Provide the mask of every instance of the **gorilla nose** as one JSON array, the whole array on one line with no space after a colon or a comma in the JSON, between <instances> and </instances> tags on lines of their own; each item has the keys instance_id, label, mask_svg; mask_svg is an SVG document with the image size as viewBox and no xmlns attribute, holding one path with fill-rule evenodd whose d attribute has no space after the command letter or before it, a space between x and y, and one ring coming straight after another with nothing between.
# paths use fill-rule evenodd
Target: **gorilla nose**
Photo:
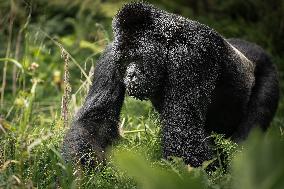
<instances>
[{"instance_id":1,"label":"gorilla nose","mask_svg":"<svg viewBox=\"0 0 284 189\"><path fill-rule=\"evenodd\" d=\"M132 81L136 79L137 77L137 66L136 64L132 62L133 63L130 63L126 71L127 75L126 73L127 78L128 78Z\"/></svg>"},{"instance_id":2,"label":"gorilla nose","mask_svg":"<svg viewBox=\"0 0 284 189\"><path fill-rule=\"evenodd\" d=\"M136 72L133 71L133 72L128 73L128 76L131 80L136 77Z\"/></svg>"}]
</instances>

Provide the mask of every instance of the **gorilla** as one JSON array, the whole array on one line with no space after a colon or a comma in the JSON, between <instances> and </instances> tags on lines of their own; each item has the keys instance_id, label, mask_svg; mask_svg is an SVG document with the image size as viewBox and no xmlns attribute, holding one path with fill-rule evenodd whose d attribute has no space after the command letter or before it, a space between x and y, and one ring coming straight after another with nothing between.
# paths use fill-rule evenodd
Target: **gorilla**
<instances>
[{"instance_id":1,"label":"gorilla","mask_svg":"<svg viewBox=\"0 0 284 189\"><path fill-rule=\"evenodd\" d=\"M279 89L276 69L263 49L255 44L239 39L226 39L208 26L159 9L151 5L143 3L131 3L125 5L117 14L113 20L114 39L107 47L97 63L94 73L93 82L83 105L76 115L71 126L64 139L63 146L63 156L68 161L76 162L85 166L92 167L105 160L105 149L111 145L119 136L119 120L120 112L124 99L125 93L141 100L150 100L156 110L160 115L162 126L162 151L165 158L174 156L182 158L186 164L197 167L214 157L214 152L211 147L210 136L212 132L220 133L237 142L244 140L252 128L258 127L264 130L268 127L276 111L279 97Z\"/></svg>"}]
</instances>

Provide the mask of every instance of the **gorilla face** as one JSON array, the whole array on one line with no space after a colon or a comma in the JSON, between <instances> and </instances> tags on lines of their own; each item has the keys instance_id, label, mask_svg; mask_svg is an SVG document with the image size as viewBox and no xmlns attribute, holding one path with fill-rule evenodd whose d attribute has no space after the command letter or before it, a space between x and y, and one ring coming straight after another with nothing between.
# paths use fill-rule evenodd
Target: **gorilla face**
<instances>
[{"instance_id":1,"label":"gorilla face","mask_svg":"<svg viewBox=\"0 0 284 189\"><path fill-rule=\"evenodd\" d=\"M155 93L164 85L163 79L165 75L166 61L167 51L165 45L157 40L157 38L151 33L145 32L141 33L135 33L135 37L128 38L132 40L125 40L119 44L123 47L128 47L119 52L122 54L126 61L124 63L125 67L124 83L126 87L126 90L129 95L142 100L148 99L155 95Z\"/></svg>"},{"instance_id":2,"label":"gorilla face","mask_svg":"<svg viewBox=\"0 0 284 189\"><path fill-rule=\"evenodd\" d=\"M132 4L127 6L126 6L118 13L113 21L114 35L114 42L113 42L116 54L120 57L121 62L124 64L123 68L125 69L124 82L128 94L141 100L148 99L154 96L158 90L162 88L165 82L163 80L165 74L167 57L167 47L168 35L164 34L163 30L170 30L158 25L166 14L158 11L153 11L155 7L146 6L142 9L138 8L139 11L134 11L139 4Z\"/></svg>"},{"instance_id":3,"label":"gorilla face","mask_svg":"<svg viewBox=\"0 0 284 189\"><path fill-rule=\"evenodd\" d=\"M126 90L129 95L141 100L144 100L149 98L154 95L156 91L160 88L161 84L161 79L160 74L155 71L155 69L150 69L146 67L143 67L143 63L136 62L132 62L127 66L124 78L124 83L126 87ZM154 71L155 73L152 72Z\"/></svg>"}]
</instances>

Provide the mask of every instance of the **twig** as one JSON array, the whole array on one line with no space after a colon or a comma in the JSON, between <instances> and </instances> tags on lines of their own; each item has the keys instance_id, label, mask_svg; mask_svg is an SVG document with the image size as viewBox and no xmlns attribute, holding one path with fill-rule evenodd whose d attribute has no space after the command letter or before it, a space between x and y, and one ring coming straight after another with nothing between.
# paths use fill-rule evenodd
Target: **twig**
<instances>
[{"instance_id":1,"label":"twig","mask_svg":"<svg viewBox=\"0 0 284 189\"><path fill-rule=\"evenodd\" d=\"M83 74L87 81L90 86L92 84L91 79L80 65L72 55L65 50L65 52L76 66L80 69L81 73ZM64 47L57 41L45 32L39 28L36 28L49 39L56 45L61 49Z\"/></svg>"},{"instance_id":2,"label":"twig","mask_svg":"<svg viewBox=\"0 0 284 189\"><path fill-rule=\"evenodd\" d=\"M140 130L135 130L125 131L122 133L127 134L134 133L145 132L145 129L138 129Z\"/></svg>"},{"instance_id":3,"label":"twig","mask_svg":"<svg viewBox=\"0 0 284 189\"><path fill-rule=\"evenodd\" d=\"M10 55L11 44L12 38L12 34L14 19L14 14L12 10L12 6L11 5L10 18L9 29L8 34L9 32L8 37L8 41L6 53L5 57L8 58ZM1 104L1 108L3 108L4 102L4 96L6 84L7 65L8 61L6 61L4 62L3 73L2 81L1 94L1 98L0 102Z\"/></svg>"},{"instance_id":4,"label":"twig","mask_svg":"<svg viewBox=\"0 0 284 189\"><path fill-rule=\"evenodd\" d=\"M31 5L29 5L29 14L26 21L24 25L20 30L18 33L16 42L15 53L15 58L18 62L19 61L20 47L22 39L22 34L27 27L29 23L31 18L31 14L32 10ZM12 92L14 96L16 93L17 83L17 79L18 75L17 72L17 68L15 64L13 67L13 77Z\"/></svg>"},{"instance_id":5,"label":"twig","mask_svg":"<svg viewBox=\"0 0 284 189\"><path fill-rule=\"evenodd\" d=\"M61 45L61 56L64 60L64 80L63 78L64 84L64 91L62 99L62 104L61 111L63 122L63 126L66 127L68 126L68 106L70 99L71 87L69 81L69 69L68 71L69 61L70 57L69 56L66 52L66 51Z\"/></svg>"}]
</instances>

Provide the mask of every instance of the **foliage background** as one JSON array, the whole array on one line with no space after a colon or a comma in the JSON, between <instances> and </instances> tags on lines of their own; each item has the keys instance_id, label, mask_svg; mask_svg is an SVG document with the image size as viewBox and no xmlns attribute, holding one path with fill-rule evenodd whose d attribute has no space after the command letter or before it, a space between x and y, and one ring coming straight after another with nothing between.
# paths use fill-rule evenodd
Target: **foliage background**
<instances>
[{"instance_id":1,"label":"foliage background","mask_svg":"<svg viewBox=\"0 0 284 189\"><path fill-rule=\"evenodd\" d=\"M189 188L249 188L283 188L283 173L284 167L282 159L284 152L282 134L284 123L284 102L283 98L284 78L284 0L198 0L180 0L172 1L166 0L148 1L170 12L176 13L208 25L216 30L227 38L236 37L257 43L269 52L278 69L281 88L281 98L277 114L272 124L271 131L265 136L256 132L242 147L235 144L216 135L216 146L220 153L230 157L229 166L227 171L221 168L207 175L202 168L189 171L178 159L173 162L168 162L161 159L158 117L149 102L140 102L128 97L124 105L121 117L121 124L124 130L123 140L116 145L114 151L110 151L110 163L99 172L78 174L78 170L65 164L60 155L60 147L65 130L69 126L61 120L61 114L71 117L80 106L88 89L93 67L105 46L112 40L111 20L117 11L126 1L113 0L0 0L0 116L0 188L47 188L51 187L72 188L135 188L139 187L148 188ZM126 151L139 152L138 156L129 155Z\"/></svg>"}]
</instances>

